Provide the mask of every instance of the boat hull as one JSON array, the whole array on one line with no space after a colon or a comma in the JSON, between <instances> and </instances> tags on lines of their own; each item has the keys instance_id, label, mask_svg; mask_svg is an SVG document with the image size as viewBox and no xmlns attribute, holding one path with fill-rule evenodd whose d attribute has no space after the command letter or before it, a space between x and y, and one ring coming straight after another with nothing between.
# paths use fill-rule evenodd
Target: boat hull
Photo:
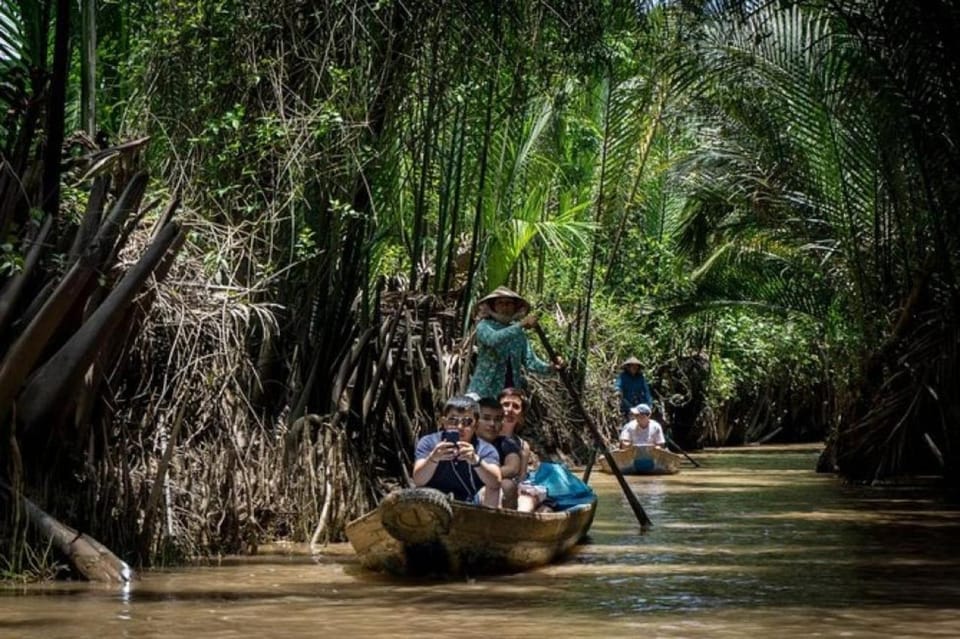
<instances>
[{"instance_id":1,"label":"boat hull","mask_svg":"<svg viewBox=\"0 0 960 639\"><path fill-rule=\"evenodd\" d=\"M610 453L622 474L635 475L651 475L674 474L679 472L683 457L661 448L650 446L633 446L625 449L611 450ZM599 469L603 472L612 472L604 456L599 459Z\"/></svg>"},{"instance_id":2,"label":"boat hull","mask_svg":"<svg viewBox=\"0 0 960 639\"><path fill-rule=\"evenodd\" d=\"M530 569L550 563L562 555L586 535L595 514L596 500L562 512L548 513L526 513L463 503L441 496L449 508L446 514L436 515L416 508L398 517L406 520L407 530L397 530L395 525L384 526L385 517L395 517L397 513L384 511L384 505L347 524L346 533L359 558L361 565L368 569L400 575L425 575L436 574L461 575L511 573ZM434 501L440 493L432 489L419 488L402 491L415 496L413 490L429 495ZM413 530L418 522L423 522L426 532Z\"/></svg>"}]
</instances>

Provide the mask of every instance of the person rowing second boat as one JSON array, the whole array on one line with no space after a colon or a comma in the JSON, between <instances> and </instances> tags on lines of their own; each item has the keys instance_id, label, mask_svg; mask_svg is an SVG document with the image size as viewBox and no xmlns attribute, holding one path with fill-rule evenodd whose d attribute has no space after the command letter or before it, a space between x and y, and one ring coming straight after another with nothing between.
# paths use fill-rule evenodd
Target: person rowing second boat
<instances>
[{"instance_id":1,"label":"person rowing second boat","mask_svg":"<svg viewBox=\"0 0 960 639\"><path fill-rule=\"evenodd\" d=\"M621 416L625 421L629 419L631 407L641 404L652 404L652 396L643 372L641 361L632 355L623 362L621 371L615 381L615 388Z\"/></svg>"}]
</instances>

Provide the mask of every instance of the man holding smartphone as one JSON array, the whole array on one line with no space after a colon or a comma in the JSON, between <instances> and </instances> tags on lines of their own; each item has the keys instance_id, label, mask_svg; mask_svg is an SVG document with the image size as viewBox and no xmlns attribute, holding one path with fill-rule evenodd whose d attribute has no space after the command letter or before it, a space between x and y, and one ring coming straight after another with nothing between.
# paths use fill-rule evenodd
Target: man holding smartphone
<instances>
[{"instance_id":1,"label":"man holding smartphone","mask_svg":"<svg viewBox=\"0 0 960 639\"><path fill-rule=\"evenodd\" d=\"M471 397L457 396L449 399L445 404L438 431L422 437L417 443L413 471L413 479L416 486L434 488L446 493L452 493L456 500L471 502L477 501L477 494L483 486L487 486L489 495L498 497L501 479L499 456L495 448L489 443L478 438L476 432L479 416L479 406ZM498 504L484 504L496 507Z\"/></svg>"}]
</instances>

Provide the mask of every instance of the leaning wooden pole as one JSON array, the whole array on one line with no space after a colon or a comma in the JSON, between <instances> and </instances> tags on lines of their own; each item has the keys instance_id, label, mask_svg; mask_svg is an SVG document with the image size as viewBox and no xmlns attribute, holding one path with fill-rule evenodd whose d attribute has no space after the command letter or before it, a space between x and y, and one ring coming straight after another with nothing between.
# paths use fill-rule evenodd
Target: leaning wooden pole
<instances>
[{"instance_id":1,"label":"leaning wooden pole","mask_svg":"<svg viewBox=\"0 0 960 639\"><path fill-rule=\"evenodd\" d=\"M45 538L49 540L59 551L65 555L80 574L90 581L128 583L137 577L128 564L95 539L59 521L44 511L23 495L18 493L4 481L0 479L0 488L8 493L12 499L18 499L29 520Z\"/></svg>"},{"instance_id":2,"label":"leaning wooden pole","mask_svg":"<svg viewBox=\"0 0 960 639\"><path fill-rule=\"evenodd\" d=\"M666 435L666 439L668 446L672 446L696 467L701 467L701 465L694 459L681 447L670 437Z\"/></svg>"},{"instance_id":3,"label":"leaning wooden pole","mask_svg":"<svg viewBox=\"0 0 960 639\"><path fill-rule=\"evenodd\" d=\"M608 465L616 478L643 531L652 526L652 522L647 515L636 496L625 479L616 462L608 450L603 436L595 422L585 408L576 387L570 379L565 369L560 369L560 376L569 394L580 411L594 438L597 448L604 456ZM552 347L543 329L538 323L534 327L551 361L557 361L557 354Z\"/></svg>"}]
</instances>

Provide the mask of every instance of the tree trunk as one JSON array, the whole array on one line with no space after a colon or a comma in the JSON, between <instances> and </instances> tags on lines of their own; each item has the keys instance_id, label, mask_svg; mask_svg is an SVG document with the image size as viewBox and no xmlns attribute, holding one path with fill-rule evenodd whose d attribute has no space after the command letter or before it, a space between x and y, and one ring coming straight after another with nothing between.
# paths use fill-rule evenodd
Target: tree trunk
<instances>
[{"instance_id":1,"label":"tree trunk","mask_svg":"<svg viewBox=\"0 0 960 639\"><path fill-rule=\"evenodd\" d=\"M91 581L127 583L138 577L129 565L98 541L88 535L81 533L51 516L23 495L14 491L6 482L0 480L0 487L8 493L12 499L18 500L28 519L46 539L50 541L70 562L73 567L85 578Z\"/></svg>"},{"instance_id":2,"label":"tree trunk","mask_svg":"<svg viewBox=\"0 0 960 639\"><path fill-rule=\"evenodd\" d=\"M60 350L55 354L32 376L18 401L18 417L28 430L43 422L53 409L59 408L62 402L70 393L98 353L136 294L140 292L149 277L180 233L178 223L170 223L158 236L137 263L128 271L102 304Z\"/></svg>"},{"instance_id":3,"label":"tree trunk","mask_svg":"<svg viewBox=\"0 0 960 639\"><path fill-rule=\"evenodd\" d=\"M54 216L59 214L61 163L61 155L64 137L65 123L66 86L68 81L70 52L69 40L70 30L70 0L57 0L56 5L54 56L50 88L47 104L46 145L44 149L42 207L47 214Z\"/></svg>"},{"instance_id":4,"label":"tree trunk","mask_svg":"<svg viewBox=\"0 0 960 639\"><path fill-rule=\"evenodd\" d=\"M96 0L81 0L80 4L81 8L81 125L86 133L93 139L96 133L96 76L97 54Z\"/></svg>"},{"instance_id":5,"label":"tree trunk","mask_svg":"<svg viewBox=\"0 0 960 639\"><path fill-rule=\"evenodd\" d=\"M70 269L42 307L24 330L0 362L0 424L4 421L11 402L41 356L49 341L61 325L64 317L76 303L78 292L83 290L95 273L95 268L88 257L81 257Z\"/></svg>"}]
</instances>

